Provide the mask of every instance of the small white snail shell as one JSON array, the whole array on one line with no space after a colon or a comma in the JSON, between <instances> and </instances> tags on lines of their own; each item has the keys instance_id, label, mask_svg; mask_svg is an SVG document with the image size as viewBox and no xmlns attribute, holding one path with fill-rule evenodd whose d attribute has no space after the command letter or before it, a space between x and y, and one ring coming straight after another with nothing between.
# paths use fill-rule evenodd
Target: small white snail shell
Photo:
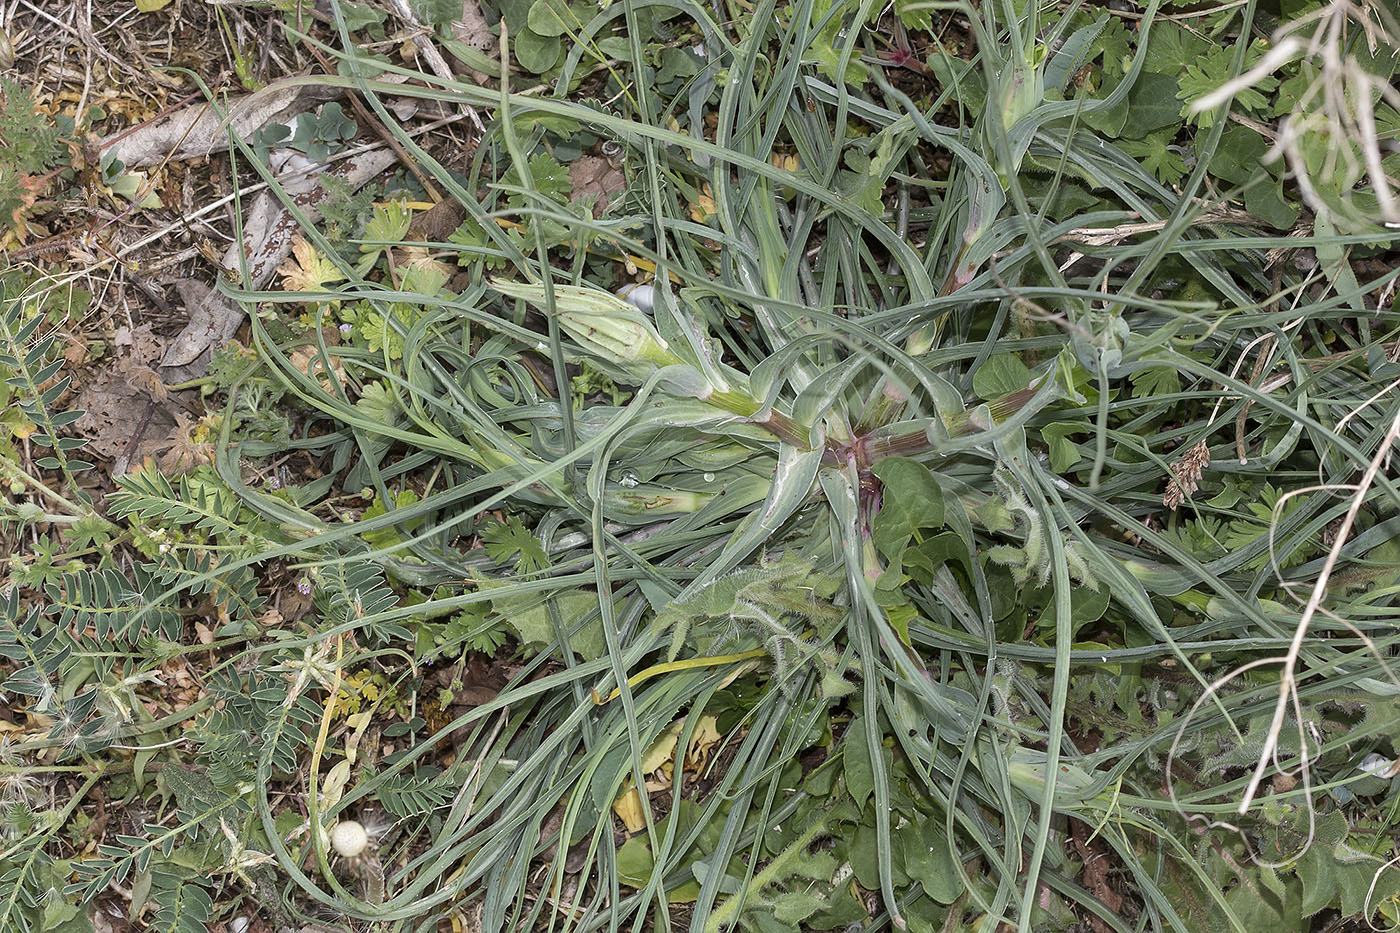
<instances>
[{"instance_id":1,"label":"small white snail shell","mask_svg":"<svg viewBox=\"0 0 1400 933\"><path fill-rule=\"evenodd\" d=\"M654 307L655 287L650 284L629 283L618 289L616 295L646 313L653 313Z\"/></svg>"},{"instance_id":2,"label":"small white snail shell","mask_svg":"<svg viewBox=\"0 0 1400 933\"><path fill-rule=\"evenodd\" d=\"M330 836L331 845L338 854L347 858L354 858L362 855L368 846L369 840L367 831L361 823L353 820L346 820L338 823L331 829Z\"/></svg>"}]
</instances>

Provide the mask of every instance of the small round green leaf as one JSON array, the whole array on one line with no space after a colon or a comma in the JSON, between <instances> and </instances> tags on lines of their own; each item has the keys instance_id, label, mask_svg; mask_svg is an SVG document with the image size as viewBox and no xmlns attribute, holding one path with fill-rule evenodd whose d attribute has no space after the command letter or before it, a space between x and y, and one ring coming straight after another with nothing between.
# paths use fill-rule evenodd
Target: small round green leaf
<instances>
[{"instance_id":1,"label":"small round green leaf","mask_svg":"<svg viewBox=\"0 0 1400 933\"><path fill-rule=\"evenodd\" d=\"M563 35L568 29L577 29L578 17L560 0L535 0L530 7L527 19L529 29L542 37L557 37Z\"/></svg>"},{"instance_id":2,"label":"small round green leaf","mask_svg":"<svg viewBox=\"0 0 1400 933\"><path fill-rule=\"evenodd\" d=\"M556 66L561 54L562 44L557 37L543 36L527 28L515 39L513 51L518 62L527 70L538 75Z\"/></svg>"}]
</instances>

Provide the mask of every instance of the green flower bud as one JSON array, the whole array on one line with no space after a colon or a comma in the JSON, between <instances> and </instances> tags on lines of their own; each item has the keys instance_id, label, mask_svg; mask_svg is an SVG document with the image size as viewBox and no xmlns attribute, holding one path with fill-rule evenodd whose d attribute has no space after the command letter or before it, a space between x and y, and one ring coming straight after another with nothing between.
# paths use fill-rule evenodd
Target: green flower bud
<instances>
[{"instance_id":1,"label":"green flower bud","mask_svg":"<svg viewBox=\"0 0 1400 933\"><path fill-rule=\"evenodd\" d=\"M1039 69L1029 66L1013 67L1004 87L1001 112L1003 128L1008 130L1013 127L1044 100L1044 86L1043 75Z\"/></svg>"},{"instance_id":2,"label":"green flower bud","mask_svg":"<svg viewBox=\"0 0 1400 933\"><path fill-rule=\"evenodd\" d=\"M19 504L15 506L15 512L19 520L26 524L30 524L43 521L45 517L45 513L41 506L28 502Z\"/></svg>"},{"instance_id":3,"label":"green flower bud","mask_svg":"<svg viewBox=\"0 0 1400 933\"><path fill-rule=\"evenodd\" d=\"M623 299L595 289L557 284L553 289L555 315L561 327L588 353L622 368L637 379L644 379L657 368L685 363L669 347L643 312ZM549 313L543 285L492 280L492 287L504 295L525 300L542 312Z\"/></svg>"}]
</instances>

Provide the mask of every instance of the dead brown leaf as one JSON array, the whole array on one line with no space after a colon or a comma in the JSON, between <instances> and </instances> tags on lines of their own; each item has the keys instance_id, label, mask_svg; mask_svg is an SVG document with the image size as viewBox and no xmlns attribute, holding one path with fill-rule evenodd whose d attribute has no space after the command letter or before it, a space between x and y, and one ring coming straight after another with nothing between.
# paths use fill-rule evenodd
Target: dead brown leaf
<instances>
[{"instance_id":1,"label":"dead brown leaf","mask_svg":"<svg viewBox=\"0 0 1400 933\"><path fill-rule=\"evenodd\" d=\"M407 239L411 241L432 242L446 242L461 224L466 212L462 204L450 196L426 211L415 213L409 228Z\"/></svg>"},{"instance_id":2,"label":"dead brown leaf","mask_svg":"<svg viewBox=\"0 0 1400 933\"><path fill-rule=\"evenodd\" d=\"M164 407L153 404L146 392L132 386L123 375L106 369L84 388L74 406L85 413L74 422L74 428L91 442L84 450L109 461L121 459L131 449L132 461L139 462L162 448L175 419ZM147 418L147 407L154 408Z\"/></svg>"},{"instance_id":3,"label":"dead brown leaf","mask_svg":"<svg viewBox=\"0 0 1400 933\"><path fill-rule=\"evenodd\" d=\"M167 391L158 374L149 367L129 360L123 360L119 365L119 369L123 372L129 385L134 388L148 395L153 401L160 402L166 401Z\"/></svg>"},{"instance_id":4,"label":"dead brown leaf","mask_svg":"<svg viewBox=\"0 0 1400 933\"><path fill-rule=\"evenodd\" d=\"M1122 910L1124 898L1111 884L1111 865L1108 848L1101 840L1093 838L1088 825L1072 818L1069 822L1073 844L1083 862L1081 881L1111 912L1117 914ZM1090 915L1089 926L1094 933L1106 933L1113 928L1098 916Z\"/></svg>"},{"instance_id":5,"label":"dead brown leaf","mask_svg":"<svg viewBox=\"0 0 1400 933\"><path fill-rule=\"evenodd\" d=\"M491 25L485 17L477 0L463 0L461 17L452 25L453 38L485 56L494 60L498 55L497 37L491 32ZM464 71L479 83L490 77L465 66Z\"/></svg>"},{"instance_id":6,"label":"dead brown leaf","mask_svg":"<svg viewBox=\"0 0 1400 933\"><path fill-rule=\"evenodd\" d=\"M214 448L206 436L198 440L195 434L208 435L207 427L199 422L193 422L181 412L175 412L176 424L164 442L170 446L157 462L162 473L170 475L185 473L200 465L212 463Z\"/></svg>"},{"instance_id":7,"label":"dead brown leaf","mask_svg":"<svg viewBox=\"0 0 1400 933\"><path fill-rule=\"evenodd\" d=\"M65 362L69 367L79 366L86 362L88 354L88 348L85 342L76 338L70 338L66 343L64 353Z\"/></svg>"},{"instance_id":8,"label":"dead brown leaf","mask_svg":"<svg viewBox=\"0 0 1400 933\"><path fill-rule=\"evenodd\" d=\"M323 388L334 395L337 383L343 386L345 381L344 367L339 357L331 356L329 374L318 344L308 343L294 349L288 356L289 363L299 371L319 380ZM339 333L333 328L327 328L321 333L326 346L336 346L339 342ZM335 382L330 378L333 374Z\"/></svg>"},{"instance_id":9,"label":"dead brown leaf","mask_svg":"<svg viewBox=\"0 0 1400 933\"><path fill-rule=\"evenodd\" d=\"M589 195L594 195L593 212L595 218L605 212L612 198L626 189L626 177L604 157L584 155L570 164L568 173L572 186L571 201L577 201Z\"/></svg>"},{"instance_id":10,"label":"dead brown leaf","mask_svg":"<svg viewBox=\"0 0 1400 933\"><path fill-rule=\"evenodd\" d=\"M161 356L165 348L165 340L153 333L150 324L144 324L135 328L124 325L117 328L113 335L113 343L115 348L129 358L148 365L154 364Z\"/></svg>"}]
</instances>

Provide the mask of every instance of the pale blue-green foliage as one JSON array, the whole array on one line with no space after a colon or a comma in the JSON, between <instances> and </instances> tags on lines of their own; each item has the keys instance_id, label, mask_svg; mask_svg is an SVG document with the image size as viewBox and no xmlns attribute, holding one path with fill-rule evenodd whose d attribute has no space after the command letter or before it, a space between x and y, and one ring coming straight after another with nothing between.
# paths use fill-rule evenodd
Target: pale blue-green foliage
<instances>
[{"instance_id":1,"label":"pale blue-green foliage","mask_svg":"<svg viewBox=\"0 0 1400 933\"><path fill-rule=\"evenodd\" d=\"M818 570L814 562L786 553L781 560L728 574L667 605L656 617L655 626L672 634L669 658L675 660L688 643L701 652L739 651L761 644L773 658L778 682L785 682L796 663L819 655L829 669L837 662L834 656L827 658L821 647L844 616L844 610L830 602L841 580L834 572ZM833 692L841 692L833 681Z\"/></svg>"},{"instance_id":2,"label":"pale blue-green foliage","mask_svg":"<svg viewBox=\"0 0 1400 933\"><path fill-rule=\"evenodd\" d=\"M209 893L201 886L175 872L155 868L152 873L152 898L159 908L152 919L151 928L160 933L205 933L212 912L213 902Z\"/></svg>"},{"instance_id":3,"label":"pale blue-green foliage","mask_svg":"<svg viewBox=\"0 0 1400 933\"><path fill-rule=\"evenodd\" d=\"M1001 501L990 509L984 508L985 516L999 518L1009 517L1014 528L1024 534L1023 546L999 545L987 549L987 556L995 562L1008 567L1017 586L1026 586L1033 578L1040 587L1049 583L1052 565L1048 534L1062 534L1059 528L1047 528L1039 511L1032 506L1008 472L999 470L993 476ZM1064 553L1070 578L1094 590L1098 590L1098 582L1091 570L1077 541L1067 538L1064 543Z\"/></svg>"}]
</instances>

